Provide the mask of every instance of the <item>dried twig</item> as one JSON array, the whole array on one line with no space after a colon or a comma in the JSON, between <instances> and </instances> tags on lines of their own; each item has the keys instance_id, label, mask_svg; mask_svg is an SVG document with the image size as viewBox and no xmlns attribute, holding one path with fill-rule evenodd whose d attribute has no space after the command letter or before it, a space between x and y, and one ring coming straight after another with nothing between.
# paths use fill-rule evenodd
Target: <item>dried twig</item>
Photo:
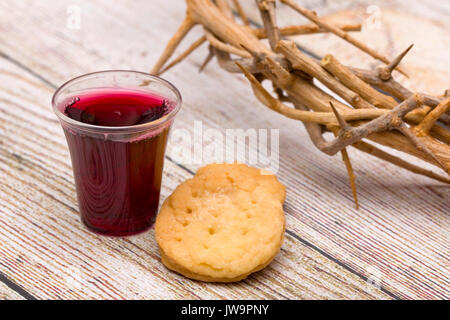
<instances>
[{"instance_id":1,"label":"dried twig","mask_svg":"<svg viewBox=\"0 0 450 320\"><path fill-rule=\"evenodd\" d=\"M237 48L234 46L223 42L218 39L210 32L205 30L206 37L207 39L213 47L221 51L227 52L228 53L233 54L246 58L250 58L251 56L249 53L244 50Z\"/></svg>"},{"instance_id":2,"label":"dried twig","mask_svg":"<svg viewBox=\"0 0 450 320\"><path fill-rule=\"evenodd\" d=\"M156 63L152 70L152 74L158 74L159 72L166 62L171 56L181 41L191 29L195 26L196 22L188 15L187 15L183 22L174 35L170 40L165 49L163 53L159 59Z\"/></svg>"},{"instance_id":3,"label":"dried twig","mask_svg":"<svg viewBox=\"0 0 450 320\"><path fill-rule=\"evenodd\" d=\"M450 108L450 97L444 100L423 119L415 128L416 133L421 136L424 136L428 134L430 130L438 119L447 112Z\"/></svg>"},{"instance_id":4,"label":"dried twig","mask_svg":"<svg viewBox=\"0 0 450 320\"><path fill-rule=\"evenodd\" d=\"M325 33L329 31L314 24L307 24L303 25L288 26L279 28L280 35L283 36L308 35L307 34ZM361 31L361 24L357 23L352 24L340 23L335 26L344 31ZM262 39L267 38L267 34L265 29L252 29L253 33L259 38Z\"/></svg>"},{"instance_id":5,"label":"dried twig","mask_svg":"<svg viewBox=\"0 0 450 320\"><path fill-rule=\"evenodd\" d=\"M237 61L236 63L250 82L254 91L255 95L261 102L272 110L289 118L306 122L311 122L326 125L336 125L336 119L334 114L330 112L313 112L294 109L285 105L277 99L271 96L258 80L240 64ZM353 110L349 109L339 116L346 121L355 121L360 120L375 119L382 115L388 114L388 111L379 109Z\"/></svg>"},{"instance_id":6,"label":"dried twig","mask_svg":"<svg viewBox=\"0 0 450 320\"><path fill-rule=\"evenodd\" d=\"M179 63L188 56L206 41L206 36L202 35L204 36L201 37L190 45L185 51L176 58L169 64L160 71L157 73L160 74L165 72L174 66Z\"/></svg>"},{"instance_id":7,"label":"dried twig","mask_svg":"<svg viewBox=\"0 0 450 320\"><path fill-rule=\"evenodd\" d=\"M302 7L292 0L279 0L283 3L289 6L319 26L331 32L352 44L356 47L360 49L374 58L383 62L389 65L391 61L384 56L366 45L339 28L329 23L318 17L315 12ZM398 67L397 68L398 71L406 75L404 71Z\"/></svg>"},{"instance_id":8,"label":"dried twig","mask_svg":"<svg viewBox=\"0 0 450 320\"><path fill-rule=\"evenodd\" d=\"M388 93L399 100L403 100L414 94L391 77L389 80L383 80L379 78L378 73L371 70L366 70L355 68L349 68L355 75L365 82L376 88L380 89L383 91Z\"/></svg>"},{"instance_id":9,"label":"dried twig","mask_svg":"<svg viewBox=\"0 0 450 320\"><path fill-rule=\"evenodd\" d=\"M296 47L294 42L282 40L277 44L277 51L283 54L290 62L293 69L297 69L313 76L323 83L334 92L341 96L346 101L356 108L375 108L375 106L362 99L357 93L349 89L348 88L320 66L314 59L308 57L304 54Z\"/></svg>"},{"instance_id":10,"label":"dried twig","mask_svg":"<svg viewBox=\"0 0 450 320\"><path fill-rule=\"evenodd\" d=\"M276 20L275 9L275 0L256 0L257 3L268 39L272 50L274 50L280 38L280 34L278 28Z\"/></svg>"},{"instance_id":11,"label":"dried twig","mask_svg":"<svg viewBox=\"0 0 450 320\"><path fill-rule=\"evenodd\" d=\"M260 61L251 58L237 59L235 60L231 59L228 53L219 50L215 50L215 54L219 63L220 67L231 73L239 73L243 72L239 68L236 63L238 63L243 66L251 73L254 74L263 72L268 71L268 66ZM284 68L288 68L288 62L283 56L275 55L270 58L274 60Z\"/></svg>"},{"instance_id":12,"label":"dried twig","mask_svg":"<svg viewBox=\"0 0 450 320\"><path fill-rule=\"evenodd\" d=\"M447 161L443 161L431 148L427 142L425 141L426 137L419 137L408 127L404 124L396 128L398 130L411 141L416 148L426 154L438 164L450 175L450 167Z\"/></svg>"},{"instance_id":13,"label":"dried twig","mask_svg":"<svg viewBox=\"0 0 450 320\"><path fill-rule=\"evenodd\" d=\"M382 108L391 109L397 105L397 102L391 97L385 95L376 90L353 74L353 73L330 54L327 54L321 61L321 66L333 75L338 79L346 86L351 90L358 93L364 99L373 105L378 108Z\"/></svg>"}]
</instances>

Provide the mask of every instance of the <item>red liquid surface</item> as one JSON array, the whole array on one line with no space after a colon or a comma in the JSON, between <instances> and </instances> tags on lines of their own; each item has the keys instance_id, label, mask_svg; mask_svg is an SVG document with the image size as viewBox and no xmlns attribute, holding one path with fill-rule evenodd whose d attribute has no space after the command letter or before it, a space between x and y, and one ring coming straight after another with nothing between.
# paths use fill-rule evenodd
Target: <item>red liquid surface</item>
<instances>
[{"instance_id":1,"label":"red liquid surface","mask_svg":"<svg viewBox=\"0 0 450 320\"><path fill-rule=\"evenodd\" d=\"M97 233L114 236L122 236L135 234L144 231L153 224L158 208L164 157L169 128L165 128L153 133L145 133L139 138L128 141L117 141L85 135L69 129L64 129L70 150L81 216L84 223L88 228ZM138 91L106 90L95 91L75 97L63 108L64 113L75 120L87 123L104 126L129 126L153 121L170 112L170 103L160 97Z\"/></svg>"}]
</instances>

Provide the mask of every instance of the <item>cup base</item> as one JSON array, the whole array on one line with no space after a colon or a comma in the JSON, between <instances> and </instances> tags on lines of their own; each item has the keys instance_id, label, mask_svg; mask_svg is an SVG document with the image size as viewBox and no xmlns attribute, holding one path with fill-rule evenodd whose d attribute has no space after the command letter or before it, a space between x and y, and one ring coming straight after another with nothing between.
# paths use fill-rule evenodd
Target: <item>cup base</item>
<instances>
[{"instance_id":1,"label":"cup base","mask_svg":"<svg viewBox=\"0 0 450 320\"><path fill-rule=\"evenodd\" d=\"M129 230L113 230L97 228L91 225L82 217L81 220L82 224L90 231L98 235L112 237L125 237L138 235L143 233L149 230L153 226L155 221L155 217L154 217L146 224L142 226L142 225L135 229Z\"/></svg>"}]
</instances>

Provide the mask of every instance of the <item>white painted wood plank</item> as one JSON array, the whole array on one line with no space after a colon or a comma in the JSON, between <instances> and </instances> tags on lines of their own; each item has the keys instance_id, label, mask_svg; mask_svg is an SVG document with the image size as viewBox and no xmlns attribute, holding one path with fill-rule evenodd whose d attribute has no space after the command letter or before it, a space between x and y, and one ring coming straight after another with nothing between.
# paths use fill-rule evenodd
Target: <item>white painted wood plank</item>
<instances>
[{"instance_id":1,"label":"white painted wood plank","mask_svg":"<svg viewBox=\"0 0 450 320\"><path fill-rule=\"evenodd\" d=\"M444 298L449 295L445 284L448 277L448 253L445 249L448 237L448 207L449 189L441 184L409 173L354 151L350 153L357 175L360 196L363 206L359 212L354 210L345 169L337 157L327 157L314 149L301 125L265 110L254 98L243 77L227 74L213 63L199 76L196 71L207 52L202 49L166 75L183 92L185 104L176 126L191 131L195 120L202 120L206 126L221 128L280 128L281 180L288 185L287 224L289 229L365 276L379 274L382 286L404 298ZM9 12L0 22L0 29L8 30L6 39L0 45L0 51L12 57L57 84L81 73L108 68L125 68L148 71L161 52L165 43L182 19L185 8L163 1L135 2L133 6L110 6L108 1L79 2L83 11L81 30L67 30L66 25L66 9L70 2L19 1L0 4L0 12ZM65 150L61 141L55 148L55 158L62 160ZM39 32L40 37L29 37L30 24ZM41 127L38 133L48 135L52 141L63 137L44 133ZM74 205L74 194L63 201ZM199 30L195 30L189 39L199 35ZM70 177L61 184L70 186ZM166 186L171 190L176 182ZM26 44L27 50L19 50ZM13 24L22 20L24 24Z\"/></svg>"}]
</instances>

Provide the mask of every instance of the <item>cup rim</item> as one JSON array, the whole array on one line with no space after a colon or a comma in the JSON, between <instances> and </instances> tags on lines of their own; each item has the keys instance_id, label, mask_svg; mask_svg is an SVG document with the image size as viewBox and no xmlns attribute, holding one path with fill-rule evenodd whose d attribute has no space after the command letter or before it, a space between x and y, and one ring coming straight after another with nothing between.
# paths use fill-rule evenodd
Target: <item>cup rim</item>
<instances>
[{"instance_id":1,"label":"cup rim","mask_svg":"<svg viewBox=\"0 0 450 320\"><path fill-rule=\"evenodd\" d=\"M177 114L181 107L182 101L182 97L178 89L170 82L158 76L143 72L131 70L118 69L116 70L109 70L99 71L83 74L67 81L57 88L52 97L52 108L58 118L62 121L77 128L92 132L113 133L136 132L140 132L159 127L173 118ZM143 76L150 80L155 81L165 86L175 93L176 99L176 105L169 113L158 119L147 123L137 125L125 126L100 126L81 122L73 119L64 114L58 107L56 103L56 99L61 91L75 82L94 75L103 74L107 74L110 73L122 73L135 74Z\"/></svg>"}]
</instances>

